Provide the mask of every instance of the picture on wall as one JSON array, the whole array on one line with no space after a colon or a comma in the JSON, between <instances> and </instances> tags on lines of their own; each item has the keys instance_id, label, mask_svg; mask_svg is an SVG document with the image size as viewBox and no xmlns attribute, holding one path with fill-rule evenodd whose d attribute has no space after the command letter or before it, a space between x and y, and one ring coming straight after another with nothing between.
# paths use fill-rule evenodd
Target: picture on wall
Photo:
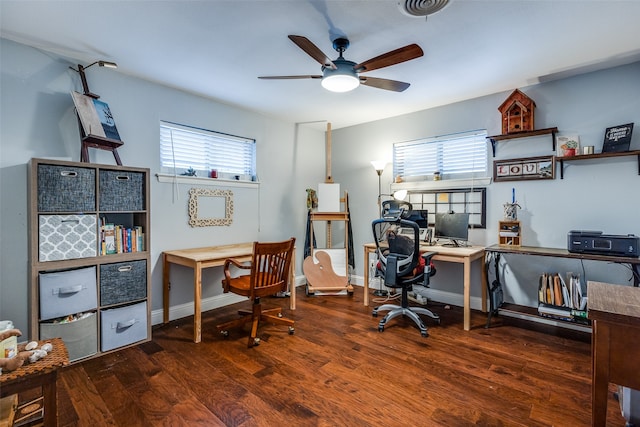
<instances>
[{"instance_id":1,"label":"picture on wall","mask_svg":"<svg viewBox=\"0 0 640 427\"><path fill-rule=\"evenodd\" d=\"M522 180L530 180L555 179L555 156L541 156L539 157L534 157L513 159L497 160L494 161L494 171L493 178L494 182Z\"/></svg>"}]
</instances>

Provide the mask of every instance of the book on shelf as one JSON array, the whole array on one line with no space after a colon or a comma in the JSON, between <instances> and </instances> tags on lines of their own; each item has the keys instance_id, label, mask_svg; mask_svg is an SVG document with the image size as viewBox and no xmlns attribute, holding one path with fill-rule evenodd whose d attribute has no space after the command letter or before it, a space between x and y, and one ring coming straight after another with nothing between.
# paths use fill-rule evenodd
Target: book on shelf
<instances>
[{"instance_id":1,"label":"book on shelf","mask_svg":"<svg viewBox=\"0 0 640 427\"><path fill-rule=\"evenodd\" d=\"M567 282L559 273L542 273L539 279L538 298L539 302L538 307L538 313L543 316L562 320L586 322L586 313L587 298L583 295L580 280L580 276L573 273L567 273Z\"/></svg>"},{"instance_id":2,"label":"book on shelf","mask_svg":"<svg viewBox=\"0 0 640 427\"><path fill-rule=\"evenodd\" d=\"M144 251L144 235L142 226L136 226L128 228L120 224L106 224L105 218L101 218L100 236L101 248L101 254L106 255Z\"/></svg>"},{"instance_id":3,"label":"book on shelf","mask_svg":"<svg viewBox=\"0 0 640 427\"><path fill-rule=\"evenodd\" d=\"M109 254L113 254L117 253L116 250L116 237L115 228L114 224L103 224L104 240L104 253L108 255Z\"/></svg>"}]
</instances>

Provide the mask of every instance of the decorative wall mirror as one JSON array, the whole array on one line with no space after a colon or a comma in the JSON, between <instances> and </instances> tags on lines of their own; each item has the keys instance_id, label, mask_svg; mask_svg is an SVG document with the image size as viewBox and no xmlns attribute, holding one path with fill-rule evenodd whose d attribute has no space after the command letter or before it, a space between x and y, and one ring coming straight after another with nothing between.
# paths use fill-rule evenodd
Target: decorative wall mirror
<instances>
[{"instance_id":1,"label":"decorative wall mirror","mask_svg":"<svg viewBox=\"0 0 640 427\"><path fill-rule=\"evenodd\" d=\"M189 226L194 227L219 226L228 226L232 224L233 208L233 192L229 190L194 188L189 190L189 202L188 206L189 216Z\"/></svg>"}]
</instances>

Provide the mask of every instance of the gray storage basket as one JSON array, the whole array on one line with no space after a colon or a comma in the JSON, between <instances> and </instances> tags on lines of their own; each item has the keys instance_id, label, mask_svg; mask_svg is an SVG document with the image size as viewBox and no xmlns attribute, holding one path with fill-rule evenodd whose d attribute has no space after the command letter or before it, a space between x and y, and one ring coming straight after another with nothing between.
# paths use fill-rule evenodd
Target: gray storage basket
<instances>
[{"instance_id":1,"label":"gray storage basket","mask_svg":"<svg viewBox=\"0 0 640 427\"><path fill-rule=\"evenodd\" d=\"M45 340L60 337L64 342L71 362L96 354L98 349L98 338L97 315L94 311L88 317L67 323L40 322L40 339Z\"/></svg>"},{"instance_id":2,"label":"gray storage basket","mask_svg":"<svg viewBox=\"0 0 640 427\"><path fill-rule=\"evenodd\" d=\"M99 207L100 211L138 211L145 210L144 201L145 192L144 183L144 174L140 172L119 171L111 170L100 170L99 181L99 192L100 196Z\"/></svg>"},{"instance_id":3,"label":"gray storage basket","mask_svg":"<svg viewBox=\"0 0 640 427\"><path fill-rule=\"evenodd\" d=\"M96 210L96 203L95 190L96 186L95 169L72 166L67 166L40 164L38 168L38 212L90 212Z\"/></svg>"},{"instance_id":4,"label":"gray storage basket","mask_svg":"<svg viewBox=\"0 0 640 427\"><path fill-rule=\"evenodd\" d=\"M100 296L101 306L104 306L134 301L146 298L147 294L147 265L146 260L139 260L135 261L100 265Z\"/></svg>"}]
</instances>

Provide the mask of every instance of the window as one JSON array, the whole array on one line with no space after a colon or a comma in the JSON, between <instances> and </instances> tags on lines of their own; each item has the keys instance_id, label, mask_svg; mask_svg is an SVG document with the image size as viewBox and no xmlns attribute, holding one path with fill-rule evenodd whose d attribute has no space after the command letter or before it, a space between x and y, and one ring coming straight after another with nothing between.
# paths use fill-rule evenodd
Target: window
<instances>
[{"instance_id":1,"label":"window","mask_svg":"<svg viewBox=\"0 0 640 427\"><path fill-rule=\"evenodd\" d=\"M423 180L438 171L443 179L479 178L488 176L488 165L487 132L483 130L442 136L405 142L395 143L393 147L393 163L394 177L400 176L405 181L412 181Z\"/></svg>"},{"instance_id":2,"label":"window","mask_svg":"<svg viewBox=\"0 0 640 427\"><path fill-rule=\"evenodd\" d=\"M435 221L435 213L441 213L451 212L462 213L469 213L469 226L472 228L486 228L486 188L476 188L468 189L427 190L417 191L409 191L407 200L411 203L413 209L428 211L428 224L433 225Z\"/></svg>"},{"instance_id":3,"label":"window","mask_svg":"<svg viewBox=\"0 0 640 427\"><path fill-rule=\"evenodd\" d=\"M219 178L225 177L232 178L238 175L244 180L251 180L256 174L256 145L255 140L167 122L160 122L160 150L162 171L179 174L191 168L196 171L198 176L208 177L211 170L217 170Z\"/></svg>"}]
</instances>

